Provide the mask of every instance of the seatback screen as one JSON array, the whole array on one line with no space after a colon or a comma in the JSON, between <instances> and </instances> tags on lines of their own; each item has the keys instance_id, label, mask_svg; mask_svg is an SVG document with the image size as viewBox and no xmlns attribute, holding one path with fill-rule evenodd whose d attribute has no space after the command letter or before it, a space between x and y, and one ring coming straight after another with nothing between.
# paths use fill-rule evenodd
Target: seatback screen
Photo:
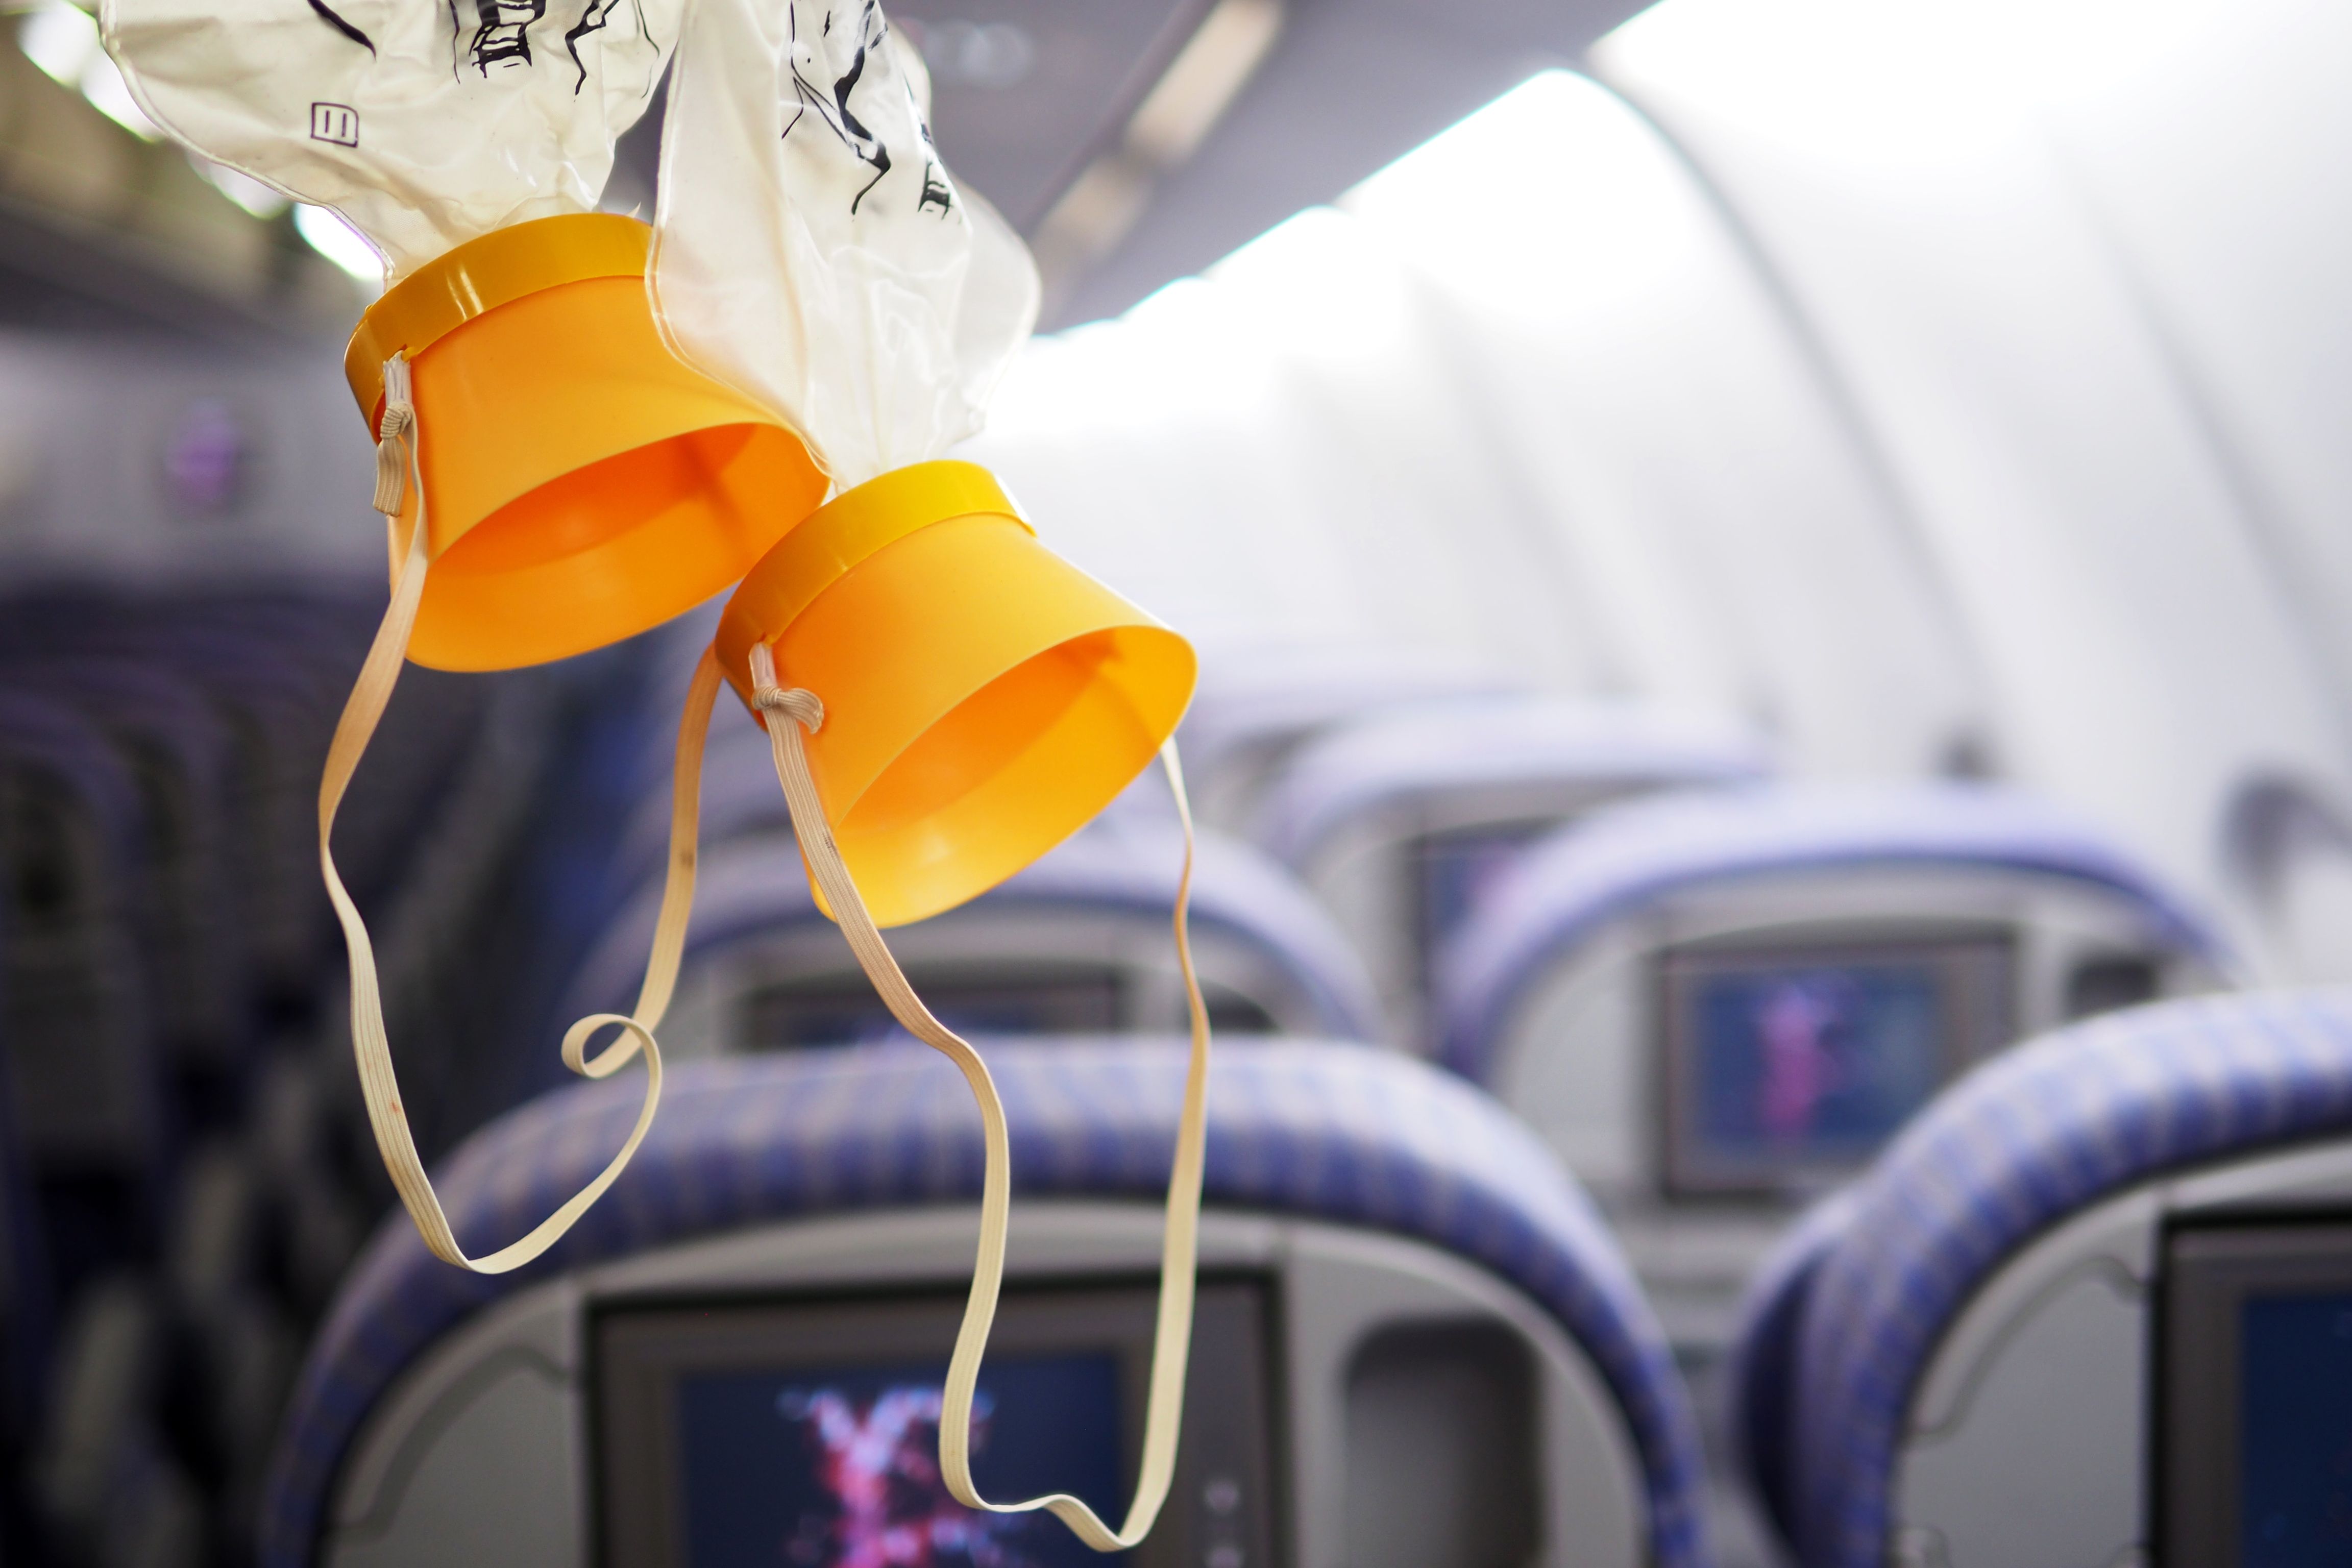
<instances>
[{"instance_id":1,"label":"seatback screen","mask_svg":"<svg viewBox=\"0 0 2352 1568\"><path fill-rule=\"evenodd\" d=\"M982 972L961 966L908 966L909 980L937 1018L966 1038L992 1036L1086 1036L1125 1032L1182 1031L1188 1026L1182 995L1173 980L1162 987L1138 986L1129 976L1098 966L999 964ZM749 992L739 1007L733 1048L752 1053L911 1040L862 974L843 978L826 976L769 985ZM1213 1028L1220 1035L1280 1033L1275 1016L1262 1001L1205 976L1202 985Z\"/></svg>"},{"instance_id":2,"label":"seatback screen","mask_svg":"<svg viewBox=\"0 0 2352 1568\"><path fill-rule=\"evenodd\" d=\"M911 966L910 979L936 1017L962 1035L1039 1035L1105 1033L1119 1028L1126 1019L1119 975L1099 966L1000 964L989 968ZM756 1051L864 1044L906 1037L865 976L856 974L771 984L752 992L743 999L739 1027L742 1048Z\"/></svg>"},{"instance_id":3,"label":"seatback screen","mask_svg":"<svg viewBox=\"0 0 2352 1568\"><path fill-rule=\"evenodd\" d=\"M2163 1290L2164 1332L2158 1375L2161 1563L2237 1568L2313 1568L2352 1562L2352 1224L2298 1222L2187 1228L2173 1232L2167 1246Z\"/></svg>"},{"instance_id":4,"label":"seatback screen","mask_svg":"<svg viewBox=\"0 0 2352 1568\"><path fill-rule=\"evenodd\" d=\"M887 1300L721 1302L620 1308L601 1314L596 1332L598 1470L605 1563L651 1568L1076 1568L1105 1561L1047 1513L1000 1515L966 1509L949 1494L937 1465L942 1389L961 1300L930 1296ZM983 1495L1006 1500L1069 1490L1114 1523L1124 1516L1138 1460L1156 1300L1150 1287L1008 1292L982 1373L972 1426L974 1478ZM1233 1562L1265 1563L1272 1541L1260 1286L1213 1281L1200 1298L1185 1436L1175 1493L1150 1541L1110 1560L1140 1564L1198 1561L1223 1545Z\"/></svg>"},{"instance_id":5,"label":"seatback screen","mask_svg":"<svg viewBox=\"0 0 2352 1568\"><path fill-rule=\"evenodd\" d=\"M895 1366L719 1371L681 1377L675 1393L688 1558L699 1568L773 1568L778 1563L882 1564L949 1561L1076 1564L1093 1555L1066 1531L1034 1517L979 1514L956 1503L940 1480L936 1462L943 1364L911 1363ZM973 1419L974 1476L987 1495L1018 1499L1059 1489L1076 1493L1104 1517L1117 1518L1122 1504L1120 1395L1116 1355L1004 1357L987 1365Z\"/></svg>"},{"instance_id":6,"label":"seatback screen","mask_svg":"<svg viewBox=\"0 0 2352 1568\"><path fill-rule=\"evenodd\" d=\"M2330 1292L2254 1295L2240 1307L2242 1436L2239 1458L2241 1561L2284 1568L2352 1563L2352 1288Z\"/></svg>"},{"instance_id":7,"label":"seatback screen","mask_svg":"<svg viewBox=\"0 0 2352 1568\"><path fill-rule=\"evenodd\" d=\"M1767 1194L1820 1184L1863 1163L1944 1084L1972 1061L2008 1042L2012 1014L2011 948L2000 937L1946 941L1824 945L1713 946L1670 950L1661 961L1663 1185L1680 1194Z\"/></svg>"},{"instance_id":8,"label":"seatback screen","mask_svg":"<svg viewBox=\"0 0 2352 1568\"><path fill-rule=\"evenodd\" d=\"M1528 844L1557 825L1552 818L1433 833L1418 842L1418 939L1426 980L1434 981L1433 965L1448 940L1491 888L1518 861Z\"/></svg>"}]
</instances>

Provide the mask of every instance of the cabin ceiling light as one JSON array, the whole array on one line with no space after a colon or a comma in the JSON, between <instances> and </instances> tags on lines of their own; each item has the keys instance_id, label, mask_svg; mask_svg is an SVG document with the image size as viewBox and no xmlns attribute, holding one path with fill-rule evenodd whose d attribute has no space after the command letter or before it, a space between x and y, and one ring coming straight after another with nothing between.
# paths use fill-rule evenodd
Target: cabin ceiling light
<instances>
[{"instance_id":1,"label":"cabin ceiling light","mask_svg":"<svg viewBox=\"0 0 2352 1568\"><path fill-rule=\"evenodd\" d=\"M1262 62L1279 33L1283 16L1282 0L1218 0L1130 117L1117 143L1086 167L1041 221L1033 246L1049 299L1063 290L1082 270L1117 247L1140 216L1156 178L1189 161Z\"/></svg>"},{"instance_id":2,"label":"cabin ceiling light","mask_svg":"<svg viewBox=\"0 0 2352 1568\"><path fill-rule=\"evenodd\" d=\"M273 219L292 205L289 198L270 186L243 172L190 153L187 159L197 173L224 195L253 216L265 220ZM372 266L370 279L375 279L376 269Z\"/></svg>"},{"instance_id":3,"label":"cabin ceiling light","mask_svg":"<svg viewBox=\"0 0 2352 1568\"><path fill-rule=\"evenodd\" d=\"M296 230L312 249L373 291L383 287L383 260L363 237L338 214L323 206L299 203L295 209Z\"/></svg>"}]
</instances>

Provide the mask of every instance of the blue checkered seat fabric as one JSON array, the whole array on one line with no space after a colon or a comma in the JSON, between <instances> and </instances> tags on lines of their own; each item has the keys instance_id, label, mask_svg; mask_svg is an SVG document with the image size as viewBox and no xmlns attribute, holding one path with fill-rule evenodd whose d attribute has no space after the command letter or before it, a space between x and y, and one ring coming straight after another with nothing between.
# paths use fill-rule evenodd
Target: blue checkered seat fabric
<instances>
[{"instance_id":1,"label":"blue checkered seat fabric","mask_svg":"<svg viewBox=\"0 0 2352 1568\"><path fill-rule=\"evenodd\" d=\"M1751 1277L1738 1310L1738 1323L1721 1383L1727 1456L1731 1470L1783 1542L1795 1539L1793 1447L1788 1436L1799 1401L1796 1345L1805 1302L1820 1267L1849 1228L1854 1210L1854 1190L1846 1187L1815 1203L1790 1227Z\"/></svg>"},{"instance_id":2,"label":"blue checkered seat fabric","mask_svg":"<svg viewBox=\"0 0 2352 1568\"><path fill-rule=\"evenodd\" d=\"M2296 1140L2352 1132L2352 990L2205 997L2116 1013L2032 1041L1987 1063L1945 1093L1905 1131L1854 1189L1849 1208L1784 1255L1785 1289L1760 1294L1746 1355L1752 1364L1784 1357L1773 1375L1803 1396L1780 1405L1789 1505L1802 1562L1842 1568L1877 1568L1888 1559L1894 1464L1907 1407L1943 1335L1972 1295L2036 1236L2119 1189L2175 1171Z\"/></svg>"},{"instance_id":3,"label":"blue checkered seat fabric","mask_svg":"<svg viewBox=\"0 0 2352 1568\"><path fill-rule=\"evenodd\" d=\"M979 1118L959 1073L921 1047L887 1046L699 1061L673 1072L659 1118L626 1173L545 1258L515 1274L486 1279L435 1261L402 1217L386 1222L349 1279L316 1341L289 1410L267 1495L264 1560L274 1568L308 1564L338 1469L361 1424L404 1368L487 1303L562 1271L717 1233L799 1217L977 1200L983 1165ZM1533 1138L1475 1088L1402 1058L1331 1043L1286 1041L1226 1047L1212 1073L1205 1188L1209 1206L1302 1216L1414 1237L1489 1269L1550 1311L1591 1358L1621 1405L1643 1461L1655 1563L1680 1568L1705 1561L1696 1502L1701 1466L1693 1417L1661 1331L1617 1249L1579 1189ZM1009 1114L1017 1194L1156 1201L1164 1192L1181 1100L1187 1053L1178 1042L1129 1040L1087 1047L983 1042ZM478 1133L436 1178L459 1238L475 1250L517 1236L600 1167L633 1121L641 1088L625 1079L545 1096Z\"/></svg>"},{"instance_id":4,"label":"blue checkered seat fabric","mask_svg":"<svg viewBox=\"0 0 2352 1568\"><path fill-rule=\"evenodd\" d=\"M1249 836L1278 859L1297 867L1350 825L1381 812L1466 792L1556 788L1568 795L1748 781L1769 771L1769 753L1754 733L1722 719L1633 704L1499 695L1418 707L1340 725L1307 742L1289 759L1255 815Z\"/></svg>"},{"instance_id":5,"label":"blue checkered seat fabric","mask_svg":"<svg viewBox=\"0 0 2352 1568\"><path fill-rule=\"evenodd\" d=\"M2231 967L2227 944L2208 915L2096 824L2060 805L2020 791L1974 784L1862 785L1768 782L1743 788L1683 792L1610 806L1535 845L1473 909L1439 956L1438 992L1444 1060L1473 1079L1484 1080L1519 999L1547 971L1609 927L1688 889L1779 876L1882 867L1981 868L2057 879L2105 891L2136 912L2149 942L2162 951L2194 955L2224 973Z\"/></svg>"},{"instance_id":6,"label":"blue checkered seat fabric","mask_svg":"<svg viewBox=\"0 0 2352 1568\"><path fill-rule=\"evenodd\" d=\"M51 1352L56 1308L47 1256L6 1073L0 1073L0 1454L19 1461L39 1409ZM5 942L5 916L0 914L0 942ZM0 1020L0 1042L5 1042L5 1022Z\"/></svg>"},{"instance_id":7,"label":"blue checkered seat fabric","mask_svg":"<svg viewBox=\"0 0 2352 1568\"><path fill-rule=\"evenodd\" d=\"M249 1035L251 997L232 869L231 815L236 781L232 736L198 688L169 668L107 656L13 659L0 653L0 685L34 691L71 705L116 743L140 786L150 857L135 890L153 969L156 1023L184 1090L217 1101Z\"/></svg>"},{"instance_id":8,"label":"blue checkered seat fabric","mask_svg":"<svg viewBox=\"0 0 2352 1568\"><path fill-rule=\"evenodd\" d=\"M0 1048L6 1049L26 1155L40 1196L53 1272L64 1289L95 1268L136 1255L153 1242L174 1128L165 1063L151 1022L150 974L136 890L150 867L138 788L130 769L102 731L68 704L0 686L0 862L7 869L10 930L0 953L7 982Z\"/></svg>"},{"instance_id":9,"label":"blue checkered seat fabric","mask_svg":"<svg viewBox=\"0 0 2352 1568\"><path fill-rule=\"evenodd\" d=\"M1311 1032L1353 1039L1378 1038L1379 1007L1362 962L1328 914L1288 873L1244 843L1204 831L1198 841L1189 920L1195 936L1214 933L1253 951L1286 977L1312 1011ZM1183 862L1183 839L1176 825L1132 816L1099 820L1018 874L941 921L986 921L994 914L1032 909L1130 918L1164 928L1171 918ZM704 851L685 964L689 968L739 943L797 927L817 930L830 923L815 906L797 849L790 838L745 840ZM545 1032L557 1033L572 1018L595 1011L626 1011L640 982L662 891L656 871L578 971L559 1018L548 1020ZM782 794L762 752L761 789L781 813Z\"/></svg>"},{"instance_id":10,"label":"blue checkered seat fabric","mask_svg":"<svg viewBox=\"0 0 2352 1568\"><path fill-rule=\"evenodd\" d=\"M1425 650L1341 646L1204 652L1198 689L1178 733L1187 767L1212 798L1223 793L1223 775L1234 770L1255 773L1279 761L1287 751L1324 730L1368 714L1408 709L1420 710L1506 695L1521 687L1491 670L1433 657Z\"/></svg>"}]
</instances>

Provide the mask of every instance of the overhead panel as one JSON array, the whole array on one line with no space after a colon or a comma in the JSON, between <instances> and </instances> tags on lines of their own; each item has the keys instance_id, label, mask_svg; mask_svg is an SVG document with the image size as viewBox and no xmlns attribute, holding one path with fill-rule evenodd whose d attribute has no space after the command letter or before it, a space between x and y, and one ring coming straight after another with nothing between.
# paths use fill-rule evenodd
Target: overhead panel
<instances>
[{"instance_id":1,"label":"overhead panel","mask_svg":"<svg viewBox=\"0 0 2352 1568\"><path fill-rule=\"evenodd\" d=\"M1113 315L1176 277L1194 274L1304 207L1325 203L1540 69L1573 63L1593 41L1643 6L1638 0L1287 0L1277 36L1246 82L1184 163L1157 178L1150 200L1121 240L1092 265L1048 313L1048 326ZM1540 204L1547 193L1531 187L1525 199Z\"/></svg>"},{"instance_id":2,"label":"overhead panel","mask_svg":"<svg viewBox=\"0 0 2352 1568\"><path fill-rule=\"evenodd\" d=\"M896 26L919 47L930 73L933 91L932 129L940 151L962 183L982 195L1024 233L1031 232L1099 148L1113 141L1209 7L1208 0L904 0L891 10Z\"/></svg>"}]
</instances>

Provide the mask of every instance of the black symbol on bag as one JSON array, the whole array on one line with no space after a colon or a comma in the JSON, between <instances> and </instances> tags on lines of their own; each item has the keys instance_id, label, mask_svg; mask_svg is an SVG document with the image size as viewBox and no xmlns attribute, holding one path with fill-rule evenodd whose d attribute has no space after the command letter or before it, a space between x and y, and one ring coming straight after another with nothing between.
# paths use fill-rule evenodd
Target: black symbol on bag
<instances>
[{"instance_id":1,"label":"black symbol on bag","mask_svg":"<svg viewBox=\"0 0 2352 1568\"><path fill-rule=\"evenodd\" d=\"M914 100L910 84L908 88L909 107L927 153L921 190L916 207L917 214L935 206L943 219L952 215L955 194L944 168L937 160L935 142L919 104Z\"/></svg>"},{"instance_id":2,"label":"black symbol on bag","mask_svg":"<svg viewBox=\"0 0 2352 1568\"><path fill-rule=\"evenodd\" d=\"M323 21L345 38L367 47L372 56L376 53L375 47L368 35L351 23L321 0L309 0L310 8Z\"/></svg>"},{"instance_id":3,"label":"black symbol on bag","mask_svg":"<svg viewBox=\"0 0 2352 1568\"><path fill-rule=\"evenodd\" d=\"M944 172L937 163L926 163L923 184L916 209L918 213L935 206L943 217L952 211L953 191L944 179Z\"/></svg>"},{"instance_id":4,"label":"black symbol on bag","mask_svg":"<svg viewBox=\"0 0 2352 1568\"><path fill-rule=\"evenodd\" d=\"M529 67L532 62L527 27L544 17L546 0L474 0L478 24L468 47L472 63L485 78L492 66L517 63Z\"/></svg>"},{"instance_id":5,"label":"black symbol on bag","mask_svg":"<svg viewBox=\"0 0 2352 1568\"><path fill-rule=\"evenodd\" d=\"M349 147L357 147L360 139L359 118L355 110L346 105L315 101L310 107L310 135L312 139Z\"/></svg>"},{"instance_id":6,"label":"black symbol on bag","mask_svg":"<svg viewBox=\"0 0 2352 1568\"><path fill-rule=\"evenodd\" d=\"M613 9L618 0L589 0L578 23L564 34L566 46L578 74L574 90L576 96L583 89L588 72L580 54L579 42L589 34L602 30L608 26Z\"/></svg>"},{"instance_id":7,"label":"black symbol on bag","mask_svg":"<svg viewBox=\"0 0 2352 1568\"><path fill-rule=\"evenodd\" d=\"M874 169L875 174L851 202L850 212L855 216L862 200L887 174L893 164L887 146L851 112L848 102L863 76L870 53L881 44L887 28L877 0L864 0L858 18L859 36L856 49L845 74L831 83L829 92L803 75L798 61L796 6L789 13L793 33L791 50L793 87L801 106L782 133L786 140L809 110L814 110L857 160ZM824 30L829 36L834 15L828 9Z\"/></svg>"}]
</instances>

